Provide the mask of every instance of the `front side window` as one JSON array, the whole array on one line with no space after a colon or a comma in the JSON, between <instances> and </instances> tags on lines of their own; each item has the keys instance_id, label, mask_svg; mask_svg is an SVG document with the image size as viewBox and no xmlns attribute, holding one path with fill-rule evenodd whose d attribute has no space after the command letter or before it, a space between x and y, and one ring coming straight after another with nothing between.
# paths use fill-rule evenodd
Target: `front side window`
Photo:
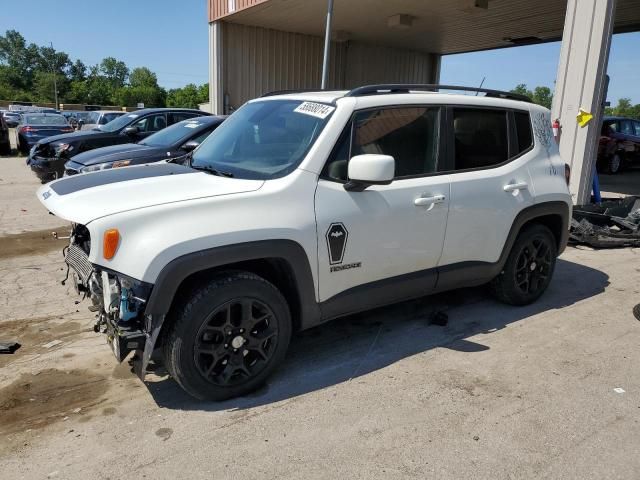
<instances>
[{"instance_id":1,"label":"front side window","mask_svg":"<svg viewBox=\"0 0 640 480\"><path fill-rule=\"evenodd\" d=\"M436 107L421 107L388 108L372 111L358 112L355 117L355 130L351 152L351 156L366 154L381 154L393 156L395 160L395 178L399 178L429 174L437 171L438 162L439 128L440 109Z\"/></svg>"},{"instance_id":2,"label":"front side window","mask_svg":"<svg viewBox=\"0 0 640 480\"><path fill-rule=\"evenodd\" d=\"M500 110L461 108L453 108L454 136L454 166L455 170L462 170L491 167L506 162L509 157L507 126L507 112Z\"/></svg>"},{"instance_id":3,"label":"front side window","mask_svg":"<svg viewBox=\"0 0 640 480\"><path fill-rule=\"evenodd\" d=\"M265 100L247 103L228 118L209 136L193 154L191 166L198 169L220 172L229 176L252 179L267 179L280 177L286 175L295 169L303 159L324 128L335 107L325 104L295 100Z\"/></svg>"},{"instance_id":4,"label":"front side window","mask_svg":"<svg viewBox=\"0 0 640 480\"><path fill-rule=\"evenodd\" d=\"M136 122L131 125L137 127L139 132L155 132L166 128L166 120L164 114L156 114L147 116Z\"/></svg>"}]
</instances>

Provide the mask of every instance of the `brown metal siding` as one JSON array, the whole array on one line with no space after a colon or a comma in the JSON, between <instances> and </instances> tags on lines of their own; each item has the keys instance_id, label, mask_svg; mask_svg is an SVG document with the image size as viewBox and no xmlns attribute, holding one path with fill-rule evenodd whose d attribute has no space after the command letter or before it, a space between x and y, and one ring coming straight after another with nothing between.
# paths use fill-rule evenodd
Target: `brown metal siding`
<instances>
[{"instance_id":1,"label":"brown metal siding","mask_svg":"<svg viewBox=\"0 0 640 480\"><path fill-rule=\"evenodd\" d=\"M228 95L229 105L236 109L244 102L270 91L292 89L311 89L320 87L323 49L323 38L229 23L224 23L223 34L223 71L224 93ZM329 88L337 88L342 84L341 69L335 67L344 65L345 57L345 44L332 43Z\"/></svg>"},{"instance_id":2,"label":"brown metal siding","mask_svg":"<svg viewBox=\"0 0 640 480\"><path fill-rule=\"evenodd\" d=\"M228 15L264 2L269 0L208 0L208 12L209 22L212 22ZM235 6L235 10L230 9L230 6Z\"/></svg>"},{"instance_id":3,"label":"brown metal siding","mask_svg":"<svg viewBox=\"0 0 640 480\"><path fill-rule=\"evenodd\" d=\"M223 89L228 98L228 105L235 109L248 100L271 91L293 89L320 89L324 39L320 37L223 22L222 44L223 52ZM328 88L350 88L367 84L388 82L415 83L428 83L433 82L435 55L399 49L366 45L355 42L332 42Z\"/></svg>"}]
</instances>

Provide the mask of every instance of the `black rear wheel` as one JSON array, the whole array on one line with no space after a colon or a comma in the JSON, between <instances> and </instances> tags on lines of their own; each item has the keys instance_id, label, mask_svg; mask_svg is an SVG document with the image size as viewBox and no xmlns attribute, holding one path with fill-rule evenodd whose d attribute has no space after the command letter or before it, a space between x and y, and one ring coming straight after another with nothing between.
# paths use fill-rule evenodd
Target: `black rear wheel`
<instances>
[{"instance_id":1,"label":"black rear wheel","mask_svg":"<svg viewBox=\"0 0 640 480\"><path fill-rule=\"evenodd\" d=\"M164 348L165 363L169 372L186 391L195 397L202 399L223 400L247 393L261 385L283 360L287 349L291 334L291 322L289 309L285 299L276 287L262 278L248 272L228 272L213 279L205 286L193 292L186 304L177 308Z\"/></svg>"},{"instance_id":2,"label":"black rear wheel","mask_svg":"<svg viewBox=\"0 0 640 480\"><path fill-rule=\"evenodd\" d=\"M502 272L492 281L491 286L496 297L503 302L514 305L525 305L531 303L540 297L549 285L555 266L557 254L557 248L555 238L551 232L545 225L535 224L524 229L518 236L513 246Z\"/></svg>"}]
</instances>

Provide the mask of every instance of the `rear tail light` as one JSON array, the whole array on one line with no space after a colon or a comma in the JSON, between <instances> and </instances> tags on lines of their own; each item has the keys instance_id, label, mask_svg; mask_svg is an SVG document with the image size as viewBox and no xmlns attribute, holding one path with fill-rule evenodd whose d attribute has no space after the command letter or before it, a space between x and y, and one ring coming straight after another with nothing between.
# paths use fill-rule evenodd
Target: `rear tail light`
<instances>
[{"instance_id":1,"label":"rear tail light","mask_svg":"<svg viewBox=\"0 0 640 480\"><path fill-rule=\"evenodd\" d=\"M567 185L568 187L570 182L571 169L569 165L567 164L565 164L564 169L565 178Z\"/></svg>"},{"instance_id":2,"label":"rear tail light","mask_svg":"<svg viewBox=\"0 0 640 480\"><path fill-rule=\"evenodd\" d=\"M24 126L20 128L20 132L24 133L28 133L33 132L36 130L32 127L28 126Z\"/></svg>"},{"instance_id":3,"label":"rear tail light","mask_svg":"<svg viewBox=\"0 0 640 480\"><path fill-rule=\"evenodd\" d=\"M75 131L72 127L69 127L61 129L61 132L68 133L74 132Z\"/></svg>"}]
</instances>

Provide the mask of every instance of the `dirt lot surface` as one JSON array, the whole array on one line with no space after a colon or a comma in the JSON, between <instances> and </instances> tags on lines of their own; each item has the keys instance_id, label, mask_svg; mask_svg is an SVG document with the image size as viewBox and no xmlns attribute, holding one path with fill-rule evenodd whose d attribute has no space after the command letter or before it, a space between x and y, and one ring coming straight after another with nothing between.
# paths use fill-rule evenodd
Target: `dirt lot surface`
<instances>
[{"instance_id":1,"label":"dirt lot surface","mask_svg":"<svg viewBox=\"0 0 640 480\"><path fill-rule=\"evenodd\" d=\"M640 300L640 249L601 251L569 248L560 259L550 290L534 305L518 309L498 304L481 289L458 291L338 320L295 337L286 364L260 392L224 404L190 400L160 369L145 385L132 375L127 364L117 365L102 337L91 332L92 316L70 287L60 285L65 273L60 250L64 242L51 239L48 232L65 224L42 209L33 195L38 184L20 158L0 158L0 340L17 339L23 345L14 355L0 355L0 479L65 479L176 478L205 479L452 478L560 478L637 479L640 475L640 324L630 312ZM449 313L447 327L429 325L428 316L437 309Z\"/></svg>"}]
</instances>

